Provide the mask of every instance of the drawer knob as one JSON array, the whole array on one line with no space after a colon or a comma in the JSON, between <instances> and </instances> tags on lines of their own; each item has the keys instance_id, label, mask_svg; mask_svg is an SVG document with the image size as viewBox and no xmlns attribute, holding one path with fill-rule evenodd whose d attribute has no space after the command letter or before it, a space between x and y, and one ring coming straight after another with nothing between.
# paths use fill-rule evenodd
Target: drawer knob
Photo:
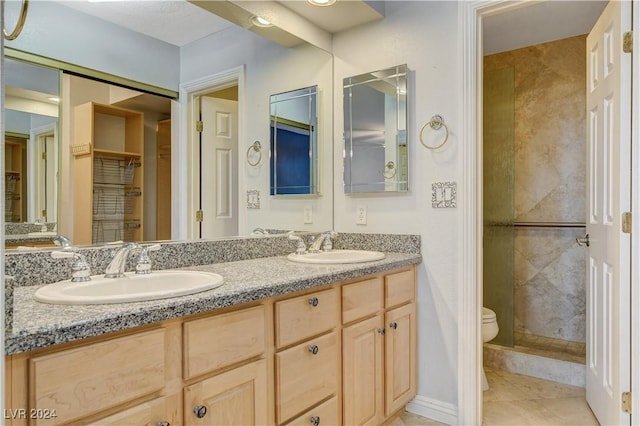
<instances>
[{"instance_id":1,"label":"drawer knob","mask_svg":"<svg viewBox=\"0 0 640 426\"><path fill-rule=\"evenodd\" d=\"M308 348L309 352L310 352L314 355L316 355L318 353L319 349L317 345L310 345Z\"/></svg>"},{"instance_id":2,"label":"drawer knob","mask_svg":"<svg viewBox=\"0 0 640 426\"><path fill-rule=\"evenodd\" d=\"M197 418L201 418L205 417L207 413L207 409L206 406L202 405L197 405L199 406L194 407L194 412Z\"/></svg>"},{"instance_id":3,"label":"drawer knob","mask_svg":"<svg viewBox=\"0 0 640 426\"><path fill-rule=\"evenodd\" d=\"M312 297L311 299L310 297L308 301L309 305L310 305L314 307L318 306L319 301L317 297Z\"/></svg>"},{"instance_id":4,"label":"drawer knob","mask_svg":"<svg viewBox=\"0 0 640 426\"><path fill-rule=\"evenodd\" d=\"M391 322L389 325L389 327L395 330L396 328L397 330L398 324L395 322Z\"/></svg>"},{"instance_id":5,"label":"drawer knob","mask_svg":"<svg viewBox=\"0 0 640 426\"><path fill-rule=\"evenodd\" d=\"M320 417L318 416L312 416L310 419L310 423L314 426L319 426L320 424Z\"/></svg>"},{"instance_id":6,"label":"drawer knob","mask_svg":"<svg viewBox=\"0 0 640 426\"><path fill-rule=\"evenodd\" d=\"M383 328L378 328L377 331L380 335L384 335L385 333L385 329Z\"/></svg>"},{"instance_id":7,"label":"drawer knob","mask_svg":"<svg viewBox=\"0 0 640 426\"><path fill-rule=\"evenodd\" d=\"M161 421L157 422L156 426L171 426L170 422L166 421Z\"/></svg>"}]
</instances>

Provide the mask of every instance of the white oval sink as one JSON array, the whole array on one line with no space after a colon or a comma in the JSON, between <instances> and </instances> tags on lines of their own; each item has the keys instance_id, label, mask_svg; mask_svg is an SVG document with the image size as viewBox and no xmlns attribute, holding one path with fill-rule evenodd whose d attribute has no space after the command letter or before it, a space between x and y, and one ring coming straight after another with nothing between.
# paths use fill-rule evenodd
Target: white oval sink
<instances>
[{"instance_id":1,"label":"white oval sink","mask_svg":"<svg viewBox=\"0 0 640 426\"><path fill-rule=\"evenodd\" d=\"M126 273L123 278L106 278L102 275L92 276L92 281L75 283L67 280L47 285L37 290L33 296L36 301L47 303L72 305L81 304L104 304L145 301L188 295L216 288L223 284L223 277L217 274L197 271L155 271L149 274Z\"/></svg>"},{"instance_id":2,"label":"white oval sink","mask_svg":"<svg viewBox=\"0 0 640 426\"><path fill-rule=\"evenodd\" d=\"M320 264L336 264L359 263L381 260L385 258L385 254L381 252L361 250L332 250L332 251L313 253L308 253L300 255L293 253L288 255L288 260L301 263Z\"/></svg>"}]
</instances>

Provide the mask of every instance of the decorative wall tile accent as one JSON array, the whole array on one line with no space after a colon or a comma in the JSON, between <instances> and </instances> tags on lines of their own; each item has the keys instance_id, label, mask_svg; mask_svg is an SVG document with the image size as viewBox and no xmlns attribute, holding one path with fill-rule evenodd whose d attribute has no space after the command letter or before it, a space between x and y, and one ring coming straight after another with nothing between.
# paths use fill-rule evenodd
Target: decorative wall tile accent
<instances>
[{"instance_id":1,"label":"decorative wall tile accent","mask_svg":"<svg viewBox=\"0 0 640 426\"><path fill-rule=\"evenodd\" d=\"M455 208L457 204L457 187L456 182L445 181L447 182L438 182L432 183L432 208Z\"/></svg>"},{"instance_id":2,"label":"decorative wall tile accent","mask_svg":"<svg viewBox=\"0 0 640 426\"><path fill-rule=\"evenodd\" d=\"M260 209L260 191L258 190L247 190L247 209Z\"/></svg>"}]
</instances>

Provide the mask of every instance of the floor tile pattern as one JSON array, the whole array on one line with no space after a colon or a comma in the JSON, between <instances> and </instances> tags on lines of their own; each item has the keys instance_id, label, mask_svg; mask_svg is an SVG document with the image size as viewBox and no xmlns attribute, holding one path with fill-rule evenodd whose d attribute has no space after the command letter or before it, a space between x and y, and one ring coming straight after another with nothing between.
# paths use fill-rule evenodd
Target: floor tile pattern
<instances>
[{"instance_id":1,"label":"floor tile pattern","mask_svg":"<svg viewBox=\"0 0 640 426\"><path fill-rule=\"evenodd\" d=\"M541 426L595 426L599 425L592 413L585 400L585 388L561 384L554 382L497 370L485 369L490 389L483 394L483 426L511 425L516 426L530 425ZM445 424L415 415L406 411L387 422L384 426L440 426Z\"/></svg>"}]
</instances>

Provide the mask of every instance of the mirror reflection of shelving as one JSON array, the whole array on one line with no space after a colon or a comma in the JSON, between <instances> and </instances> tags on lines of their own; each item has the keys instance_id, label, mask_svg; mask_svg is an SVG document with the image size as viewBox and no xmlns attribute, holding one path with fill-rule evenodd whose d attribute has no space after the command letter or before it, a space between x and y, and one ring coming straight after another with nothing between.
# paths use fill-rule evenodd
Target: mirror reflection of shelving
<instances>
[{"instance_id":1,"label":"mirror reflection of shelving","mask_svg":"<svg viewBox=\"0 0 640 426\"><path fill-rule=\"evenodd\" d=\"M23 173L25 169L26 155L25 156L26 144L26 138L9 136L5 136L5 222L22 222L26 216L26 205L23 199L23 186L25 185Z\"/></svg>"},{"instance_id":2,"label":"mirror reflection of shelving","mask_svg":"<svg viewBox=\"0 0 640 426\"><path fill-rule=\"evenodd\" d=\"M74 242L81 244L98 244L119 241L141 241L143 237L143 171L142 158L144 127L143 113L113 106L90 103L75 106L75 136L72 151L75 157L74 202L76 212L92 212L86 215L75 215L74 220Z\"/></svg>"},{"instance_id":3,"label":"mirror reflection of shelving","mask_svg":"<svg viewBox=\"0 0 640 426\"><path fill-rule=\"evenodd\" d=\"M94 243L100 243L119 240L128 241L133 240L134 230L140 228L140 222L133 217L137 201L142 195L141 189L133 185L135 169L142 164L135 158L123 158L100 156L95 156L93 164L94 179L93 184L93 214L92 239Z\"/></svg>"}]
</instances>

